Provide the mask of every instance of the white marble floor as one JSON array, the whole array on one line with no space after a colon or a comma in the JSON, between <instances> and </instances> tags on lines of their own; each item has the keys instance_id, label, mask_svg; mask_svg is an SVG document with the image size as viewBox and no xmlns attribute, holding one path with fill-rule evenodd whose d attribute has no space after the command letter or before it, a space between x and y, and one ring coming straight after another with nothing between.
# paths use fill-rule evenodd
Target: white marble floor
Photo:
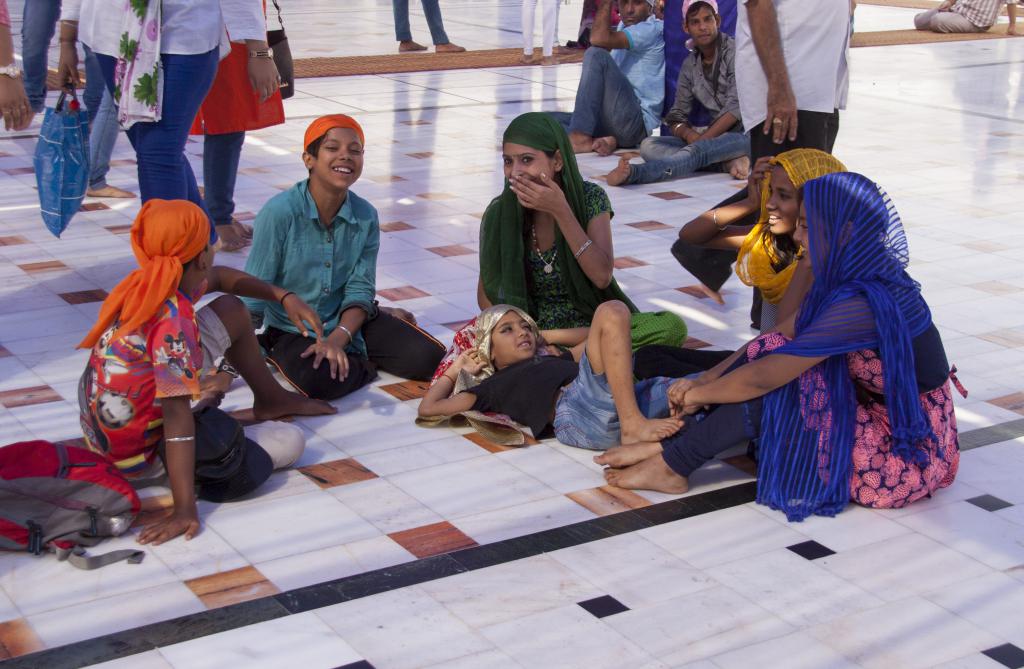
<instances>
[{"instance_id":1,"label":"white marble floor","mask_svg":"<svg viewBox=\"0 0 1024 669\"><path fill-rule=\"evenodd\" d=\"M270 666L482 667L545 666L1004 667L980 652L1009 643L1024 648L1024 438L966 451L956 485L900 513L851 508L838 517L792 525L763 507L744 505L170 645L116 662L123 667ZM402 401L391 377L338 402L336 417L296 420L310 440L299 471L280 473L251 501L202 508L203 531L195 540L148 548L145 562L83 573L47 558L0 554L0 656L18 656L471 546L482 545L672 499L658 494L622 495L607 487L586 453L552 442L504 451L464 431L413 426L416 400ZM907 224L913 265L970 398L956 404L962 432L1010 422L1024 415L1024 235L1019 228L1019 200L1024 181L1024 39L855 49L849 109L844 112L835 154L888 189ZM236 193L239 213L253 215L268 198L303 177L300 138L311 117L339 110L356 116L367 132L366 170L355 190L376 205L385 224L377 282L382 302L408 308L435 335L450 342L452 327L474 315L478 216L502 186L497 145L506 124L522 111L571 109L579 65L299 80L284 124L248 135ZM33 136L0 137L0 443L32 438L58 440L79 438L76 383L87 356L72 348L95 317L103 295L134 265L125 230L139 207L133 201L92 201L58 241L39 222L31 163ZM679 312L694 338L729 348L748 339L748 291L732 279L724 308L676 290L696 283L667 252L680 224L736 189L724 175L706 174L657 185L608 189L616 214L613 225L618 281L640 307ZM337 5L318 0L284 8L297 56L391 51L390 8L369 0ZM451 40L476 48L518 45L518 3L453 0L442 3ZM752 479L740 469L721 461L694 477L692 496ZM858 10L858 30L906 28L914 11L864 6ZM133 189L136 168L123 137L116 150L111 183ZM612 169L615 159L587 156L580 167L591 179ZM835 553L812 560L786 548L814 540ZM229 410L251 407L251 392L237 384L224 402ZM580 2L562 6L562 39L572 34ZM969 502L985 494L1007 503L993 512ZM244 254L220 254L217 261L241 267ZM135 545L132 533L103 547ZM203 144L187 147L198 169Z\"/></svg>"}]
</instances>

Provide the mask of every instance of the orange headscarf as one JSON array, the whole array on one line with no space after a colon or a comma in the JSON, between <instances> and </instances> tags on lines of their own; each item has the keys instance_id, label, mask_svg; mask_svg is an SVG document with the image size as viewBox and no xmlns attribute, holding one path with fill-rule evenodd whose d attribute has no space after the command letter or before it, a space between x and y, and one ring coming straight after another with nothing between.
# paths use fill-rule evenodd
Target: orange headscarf
<instances>
[{"instance_id":1,"label":"orange headscarf","mask_svg":"<svg viewBox=\"0 0 1024 669\"><path fill-rule=\"evenodd\" d=\"M334 128L348 128L354 130L358 136L361 144L365 147L365 139L363 131L361 127L352 117L342 114L334 114L321 117L315 120L307 127L304 137L303 149L304 151L308 148L310 144L324 136L330 130Z\"/></svg>"},{"instance_id":2,"label":"orange headscarf","mask_svg":"<svg viewBox=\"0 0 1024 669\"><path fill-rule=\"evenodd\" d=\"M195 258L209 243L210 220L200 207L189 201L152 199L144 203L131 228L131 246L140 267L120 282L103 302L96 324L77 347L91 348L116 319L121 321L115 336L137 329L154 316L160 307L177 289L183 273L183 264Z\"/></svg>"}]
</instances>

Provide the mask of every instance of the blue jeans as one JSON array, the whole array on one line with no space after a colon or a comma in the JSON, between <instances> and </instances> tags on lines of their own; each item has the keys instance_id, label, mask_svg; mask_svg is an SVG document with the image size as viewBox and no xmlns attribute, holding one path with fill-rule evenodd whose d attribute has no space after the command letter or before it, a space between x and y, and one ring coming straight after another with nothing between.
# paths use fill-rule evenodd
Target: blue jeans
<instances>
[{"instance_id":1,"label":"blue jeans","mask_svg":"<svg viewBox=\"0 0 1024 669\"><path fill-rule=\"evenodd\" d=\"M128 138L136 152L140 194L142 203L154 198L189 200L206 210L192 169L184 151L190 128L201 104L213 83L219 61L219 49L215 48L206 53L193 55L161 54L164 78L162 119L158 122L136 122L127 131ZM97 54L108 90L113 91L116 58L107 55ZM211 243L216 242L216 232L211 224Z\"/></svg>"},{"instance_id":2,"label":"blue jeans","mask_svg":"<svg viewBox=\"0 0 1024 669\"><path fill-rule=\"evenodd\" d=\"M580 361L578 374L575 380L566 387L557 403L553 425L556 437L562 444L593 450L605 450L621 443L621 427L615 403L605 374L596 374L591 367L585 352ZM667 392L673 380L666 377L654 377L635 383L634 390L638 406L646 418L663 418L669 415L670 409Z\"/></svg>"},{"instance_id":3,"label":"blue jeans","mask_svg":"<svg viewBox=\"0 0 1024 669\"><path fill-rule=\"evenodd\" d=\"M39 113L43 111L45 106L49 45L53 38L60 13L61 4L60 0L25 0L23 11L23 20L21 34L24 77L24 86L29 103L34 112Z\"/></svg>"},{"instance_id":4,"label":"blue jeans","mask_svg":"<svg viewBox=\"0 0 1024 669\"><path fill-rule=\"evenodd\" d=\"M421 0L425 16L431 36L432 41L434 45L445 45L450 41L444 29L441 11L439 5L439 0ZM398 41L413 41L409 19L409 0L392 0L396 39Z\"/></svg>"},{"instance_id":5,"label":"blue jeans","mask_svg":"<svg viewBox=\"0 0 1024 669\"><path fill-rule=\"evenodd\" d=\"M565 126L568 132L578 132L593 137L614 136L620 148L637 146L648 135L640 102L630 82L606 50L591 46L585 53L582 74L576 97L573 114L557 113L551 114Z\"/></svg>"},{"instance_id":6,"label":"blue jeans","mask_svg":"<svg viewBox=\"0 0 1024 669\"><path fill-rule=\"evenodd\" d=\"M674 136L648 137L640 144L640 152L645 162L641 164L631 164L629 176L625 183L633 184L651 183L686 176L711 165L749 154L750 142L748 135L737 132L727 132L714 138L690 144Z\"/></svg>"},{"instance_id":7,"label":"blue jeans","mask_svg":"<svg viewBox=\"0 0 1024 669\"><path fill-rule=\"evenodd\" d=\"M235 207L233 196L241 152L245 137L245 131L213 135L207 134L204 138L203 173L204 189L204 199L211 217L215 225L230 224Z\"/></svg>"},{"instance_id":8,"label":"blue jeans","mask_svg":"<svg viewBox=\"0 0 1024 669\"><path fill-rule=\"evenodd\" d=\"M117 119L117 110L112 97L106 88L101 67L96 55L89 48L85 46L85 59L86 85L83 97L89 116L89 150L90 166L89 189L100 189L107 186L106 177L110 167L110 160L119 132L119 125Z\"/></svg>"}]
</instances>

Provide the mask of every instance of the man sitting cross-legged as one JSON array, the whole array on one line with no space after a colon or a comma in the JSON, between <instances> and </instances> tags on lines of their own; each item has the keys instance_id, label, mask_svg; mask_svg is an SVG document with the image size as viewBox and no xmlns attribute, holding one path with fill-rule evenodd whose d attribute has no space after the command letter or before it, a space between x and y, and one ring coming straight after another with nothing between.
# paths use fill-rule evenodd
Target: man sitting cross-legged
<instances>
[{"instance_id":1,"label":"man sitting cross-legged","mask_svg":"<svg viewBox=\"0 0 1024 669\"><path fill-rule=\"evenodd\" d=\"M1001 7L1005 5L1009 19L1008 34L1016 36L1016 0L946 0L939 6L914 16L915 29L943 33L967 33L986 32L997 23Z\"/></svg>"},{"instance_id":2,"label":"man sitting cross-legged","mask_svg":"<svg viewBox=\"0 0 1024 669\"><path fill-rule=\"evenodd\" d=\"M654 0L619 0L620 23L616 32L611 29L611 0L601 0L591 32L591 47L585 52L582 75L572 113L553 113L568 130L574 153L596 152L600 155L610 155L619 147L635 147L660 125L660 114L664 98L665 57L664 52L663 21L653 15Z\"/></svg>"},{"instance_id":3,"label":"man sitting cross-legged","mask_svg":"<svg viewBox=\"0 0 1024 669\"><path fill-rule=\"evenodd\" d=\"M750 139L743 133L735 77L735 50L733 38L720 31L721 20L716 0L686 0L683 9L685 31L692 36L692 54L683 62L679 75L675 102L665 121L671 131L671 136L648 137L640 144L640 154L645 163L630 165L630 157L623 157L616 168L607 175L608 185L615 186L626 184L649 183L682 177L709 166L720 164L736 179L746 179L749 169ZM709 126L702 128L692 126L689 119L695 99L703 106L713 120Z\"/></svg>"}]
</instances>

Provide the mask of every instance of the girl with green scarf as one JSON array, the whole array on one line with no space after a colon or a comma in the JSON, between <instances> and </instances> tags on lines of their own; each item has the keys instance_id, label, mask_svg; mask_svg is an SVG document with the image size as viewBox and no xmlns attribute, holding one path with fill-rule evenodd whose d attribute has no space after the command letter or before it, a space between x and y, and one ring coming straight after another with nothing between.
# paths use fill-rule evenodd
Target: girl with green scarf
<instances>
[{"instance_id":1,"label":"girl with green scarf","mask_svg":"<svg viewBox=\"0 0 1024 669\"><path fill-rule=\"evenodd\" d=\"M633 312L633 346L656 343L680 346L685 339L686 327L680 318L672 313L640 314L612 277L614 256L610 221L613 213L608 196L600 186L582 179L566 131L552 116L538 111L518 116L504 132L502 149L506 182L502 193L491 202L483 217L480 233L480 278L477 299L482 310L501 302L521 308L532 316L542 330L588 327L596 309L603 302L618 299Z\"/></svg>"}]
</instances>

